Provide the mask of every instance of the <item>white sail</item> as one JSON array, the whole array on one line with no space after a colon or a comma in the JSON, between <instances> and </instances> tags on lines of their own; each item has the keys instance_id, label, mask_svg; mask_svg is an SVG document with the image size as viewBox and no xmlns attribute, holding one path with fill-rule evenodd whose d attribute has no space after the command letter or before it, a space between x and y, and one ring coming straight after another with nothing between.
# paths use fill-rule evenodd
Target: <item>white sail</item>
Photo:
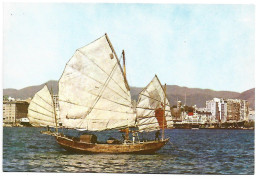
<instances>
[{"instance_id":1,"label":"white sail","mask_svg":"<svg viewBox=\"0 0 260 180\"><path fill-rule=\"evenodd\" d=\"M119 61L107 36L107 34L86 46L78 49L66 65L63 73L59 81L59 94L60 116L62 122L65 127L70 128L85 129L93 131L99 131L109 129L124 127L133 126L135 121L135 116L131 102L131 99L129 87L125 78Z\"/></svg>"},{"instance_id":2,"label":"white sail","mask_svg":"<svg viewBox=\"0 0 260 180\"><path fill-rule=\"evenodd\" d=\"M47 126L54 127L56 126L55 119L53 103L52 97L49 91L47 86L45 85L41 90L36 93L31 101L29 106L28 109L28 117L30 121L30 123L34 126Z\"/></svg>"},{"instance_id":3,"label":"white sail","mask_svg":"<svg viewBox=\"0 0 260 180\"><path fill-rule=\"evenodd\" d=\"M140 92L138 101L136 109L137 117L137 125L140 131L151 131L158 130L163 127L165 128L174 126L173 125L173 121L170 109L170 105L162 86L157 76L155 74L155 76L151 82ZM163 116L164 102L165 100L165 121L163 121Z\"/></svg>"}]
</instances>

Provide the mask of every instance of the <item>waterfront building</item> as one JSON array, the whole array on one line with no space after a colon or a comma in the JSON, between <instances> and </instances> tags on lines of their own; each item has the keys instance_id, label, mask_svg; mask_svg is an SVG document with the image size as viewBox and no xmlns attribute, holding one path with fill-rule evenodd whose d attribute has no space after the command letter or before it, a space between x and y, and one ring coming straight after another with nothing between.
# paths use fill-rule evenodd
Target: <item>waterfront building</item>
<instances>
[{"instance_id":1,"label":"waterfront building","mask_svg":"<svg viewBox=\"0 0 260 180\"><path fill-rule=\"evenodd\" d=\"M26 118L27 116L29 103L25 101L16 101L10 100L12 101L4 101L3 104L3 121L4 125L10 125L14 126L14 125L18 124L19 120L22 118Z\"/></svg>"},{"instance_id":2,"label":"waterfront building","mask_svg":"<svg viewBox=\"0 0 260 180\"><path fill-rule=\"evenodd\" d=\"M227 102L227 121L239 121L240 119L240 100L236 99L228 99Z\"/></svg>"},{"instance_id":3,"label":"waterfront building","mask_svg":"<svg viewBox=\"0 0 260 180\"><path fill-rule=\"evenodd\" d=\"M249 109L249 113L248 120L251 121L255 121L255 111L251 109Z\"/></svg>"},{"instance_id":4,"label":"waterfront building","mask_svg":"<svg viewBox=\"0 0 260 180\"><path fill-rule=\"evenodd\" d=\"M249 109L248 111L249 106L248 102L246 100L236 99L230 99L216 98L211 99L213 100L206 101L206 110L212 114L212 119L216 120L218 122L222 123L229 122L248 121Z\"/></svg>"},{"instance_id":5,"label":"waterfront building","mask_svg":"<svg viewBox=\"0 0 260 180\"><path fill-rule=\"evenodd\" d=\"M241 100L240 111L240 120L243 121L243 120L248 121L249 111L249 105L248 101L244 100Z\"/></svg>"},{"instance_id":6,"label":"waterfront building","mask_svg":"<svg viewBox=\"0 0 260 180\"><path fill-rule=\"evenodd\" d=\"M177 109L181 109L182 105L182 102L181 101L177 101Z\"/></svg>"},{"instance_id":7,"label":"waterfront building","mask_svg":"<svg viewBox=\"0 0 260 180\"><path fill-rule=\"evenodd\" d=\"M15 99L9 96L8 99L8 101L15 101Z\"/></svg>"},{"instance_id":8,"label":"waterfront building","mask_svg":"<svg viewBox=\"0 0 260 180\"><path fill-rule=\"evenodd\" d=\"M200 118L197 113L190 112L190 114L189 112L186 120L186 123L196 124L201 123L200 120Z\"/></svg>"},{"instance_id":9,"label":"waterfront building","mask_svg":"<svg viewBox=\"0 0 260 180\"><path fill-rule=\"evenodd\" d=\"M197 108L197 111L202 112L208 112L207 109L208 108L202 107L201 108Z\"/></svg>"},{"instance_id":10,"label":"waterfront building","mask_svg":"<svg viewBox=\"0 0 260 180\"><path fill-rule=\"evenodd\" d=\"M227 105L226 100L225 100L222 98L213 98L212 100L206 101L206 111L211 113L213 119L214 119L218 122L219 122L223 123L227 121Z\"/></svg>"},{"instance_id":11,"label":"waterfront building","mask_svg":"<svg viewBox=\"0 0 260 180\"><path fill-rule=\"evenodd\" d=\"M178 120L176 119L181 119L181 110L177 108L171 108L171 112L173 119Z\"/></svg>"},{"instance_id":12,"label":"waterfront building","mask_svg":"<svg viewBox=\"0 0 260 180\"><path fill-rule=\"evenodd\" d=\"M203 107L203 110L202 108L198 110L197 113L200 118L202 123L206 123L211 121L212 117L211 112L206 111Z\"/></svg>"}]
</instances>

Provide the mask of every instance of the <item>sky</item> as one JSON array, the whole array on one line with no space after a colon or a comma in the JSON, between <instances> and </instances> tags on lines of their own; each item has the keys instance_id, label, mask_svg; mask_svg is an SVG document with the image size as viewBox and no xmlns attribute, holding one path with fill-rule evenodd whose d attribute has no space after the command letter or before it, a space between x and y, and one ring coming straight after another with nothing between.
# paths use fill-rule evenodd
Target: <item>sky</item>
<instances>
[{"instance_id":1,"label":"sky","mask_svg":"<svg viewBox=\"0 0 260 180\"><path fill-rule=\"evenodd\" d=\"M113 3L109 4L93 3L86 4L82 3L58 3L54 4L48 3L4 3L3 50L3 88L12 88L19 89L29 86L42 84L50 80L59 80L66 64L78 48L82 47L107 33L119 58L123 49L125 49L127 78L130 86L144 87L151 81L155 74L159 77L160 81L164 84L216 90L224 90L241 92L255 87L255 5L226 5L156 4L119 4Z\"/></svg>"}]
</instances>

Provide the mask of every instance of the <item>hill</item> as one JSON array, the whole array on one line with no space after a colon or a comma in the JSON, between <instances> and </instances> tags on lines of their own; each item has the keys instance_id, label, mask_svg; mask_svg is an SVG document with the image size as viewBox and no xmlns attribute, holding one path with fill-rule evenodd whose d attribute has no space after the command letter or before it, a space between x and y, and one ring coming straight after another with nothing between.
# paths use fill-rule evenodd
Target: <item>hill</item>
<instances>
[{"instance_id":1,"label":"hill","mask_svg":"<svg viewBox=\"0 0 260 180\"><path fill-rule=\"evenodd\" d=\"M191 106L195 104L199 107L205 107L206 100L210 100L215 97L224 98L237 98L241 99L246 100L249 102L251 108L255 109L255 88L245 91L241 93L229 91L216 91L208 89L182 87L175 85L167 85L167 95L171 105L176 105L177 101L178 100L182 101L184 105L185 101L185 95L186 97L186 105ZM39 91L46 83L49 89L53 88L52 89L54 94L57 94L58 90L58 81L52 80L40 85L26 87L22 89L18 90L14 89L4 89L3 91L3 95L7 95L12 97L15 98L26 99L30 97L33 97L35 93ZM138 96L142 89L141 87L130 87L130 90L132 98L133 99L137 100Z\"/></svg>"},{"instance_id":2,"label":"hill","mask_svg":"<svg viewBox=\"0 0 260 180\"><path fill-rule=\"evenodd\" d=\"M251 108L255 109L255 88L251 88L253 89L250 89L241 93L238 97L240 99L247 100L249 103Z\"/></svg>"},{"instance_id":3,"label":"hill","mask_svg":"<svg viewBox=\"0 0 260 180\"><path fill-rule=\"evenodd\" d=\"M31 86L23 88L19 90L13 89L7 88L9 89L3 89L3 94L4 96L7 95L12 97L16 99L18 98L22 99L26 99L34 96L35 92L36 93L43 88L46 83L47 85L50 90L52 89L54 94L57 94L58 90L58 82L54 80L50 80L52 81L49 81L40 85Z\"/></svg>"}]
</instances>

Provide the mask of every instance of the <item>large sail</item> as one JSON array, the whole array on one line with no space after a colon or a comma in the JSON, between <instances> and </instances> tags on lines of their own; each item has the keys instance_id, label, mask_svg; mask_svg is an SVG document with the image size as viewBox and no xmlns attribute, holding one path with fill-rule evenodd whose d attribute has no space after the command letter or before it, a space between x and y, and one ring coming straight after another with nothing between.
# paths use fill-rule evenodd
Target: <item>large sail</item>
<instances>
[{"instance_id":1,"label":"large sail","mask_svg":"<svg viewBox=\"0 0 260 180\"><path fill-rule=\"evenodd\" d=\"M59 81L59 94L60 116L63 126L69 128L86 129L92 131L98 131L117 128L122 128L134 125L135 117L131 101L130 90L122 70L120 63L106 34L100 38L86 46L78 49L66 65L63 73Z\"/></svg>"},{"instance_id":2,"label":"large sail","mask_svg":"<svg viewBox=\"0 0 260 180\"><path fill-rule=\"evenodd\" d=\"M56 126L55 121L55 119L54 110L52 97L49 91L47 86L45 85L41 90L36 93L31 101L29 106L28 109L28 117L30 121L30 123L34 126L47 126L54 127Z\"/></svg>"},{"instance_id":3,"label":"large sail","mask_svg":"<svg viewBox=\"0 0 260 180\"><path fill-rule=\"evenodd\" d=\"M151 131L158 130L164 128L168 128L173 126L173 121L170 109L170 105L162 86L157 76L155 74L155 76L151 82L140 92L136 109L137 117L137 125L140 131ZM164 102L165 104L165 118L163 117L164 111Z\"/></svg>"}]
</instances>

